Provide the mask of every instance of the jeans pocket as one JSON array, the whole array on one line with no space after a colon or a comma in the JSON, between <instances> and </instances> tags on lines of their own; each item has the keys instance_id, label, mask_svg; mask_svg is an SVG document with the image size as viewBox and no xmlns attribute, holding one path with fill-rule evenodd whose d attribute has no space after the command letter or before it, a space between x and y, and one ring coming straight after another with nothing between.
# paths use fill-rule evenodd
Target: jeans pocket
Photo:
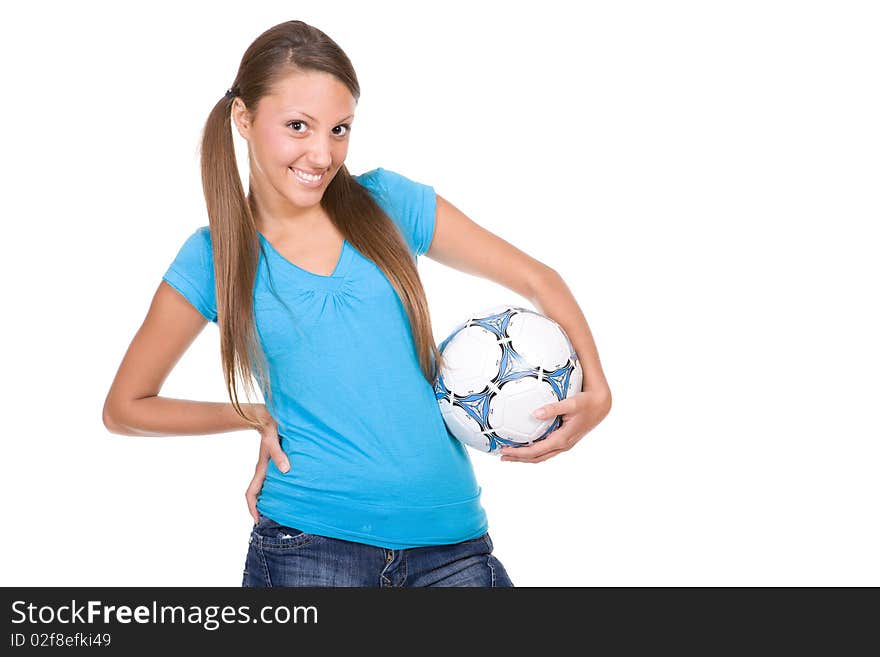
<instances>
[{"instance_id":1,"label":"jeans pocket","mask_svg":"<svg viewBox=\"0 0 880 657\"><path fill-rule=\"evenodd\" d=\"M489 547L489 552L491 552L490 541L488 538L488 532L481 535L471 539L469 539L452 545L459 546L472 546L476 544L480 544L484 546Z\"/></svg>"},{"instance_id":2,"label":"jeans pocket","mask_svg":"<svg viewBox=\"0 0 880 657\"><path fill-rule=\"evenodd\" d=\"M281 524L261 514L259 522L254 527L252 532L263 549L287 549L300 547L313 541L320 536L307 533L297 528Z\"/></svg>"}]
</instances>

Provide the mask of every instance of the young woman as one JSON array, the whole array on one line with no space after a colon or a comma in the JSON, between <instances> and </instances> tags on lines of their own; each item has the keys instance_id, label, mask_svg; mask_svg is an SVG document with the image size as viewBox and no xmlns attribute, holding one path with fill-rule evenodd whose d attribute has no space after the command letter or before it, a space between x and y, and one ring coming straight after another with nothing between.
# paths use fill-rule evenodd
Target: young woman
<instances>
[{"instance_id":1,"label":"young woman","mask_svg":"<svg viewBox=\"0 0 880 657\"><path fill-rule=\"evenodd\" d=\"M146 319L124 358L105 403L104 422L112 432L138 435L201 434L253 428L261 434L259 458L246 498L253 521L242 586L514 586L496 555L467 449L447 432L432 391L435 367L442 360L433 339L427 301L415 265L421 254L466 272L493 280L532 301L567 330L584 368L584 391L545 409L563 416L563 425L540 444L509 451L504 459L536 463L568 449L608 414L611 399L586 320L558 274L470 220L428 186L381 167L353 177L344 165L360 89L352 65L343 51L323 32L297 20L267 30L245 51L233 86L211 111L203 133L201 166L209 223L190 234L162 279ZM218 326L229 405L158 397L162 381L209 320ZM248 145L249 192L242 190L233 147L232 124ZM241 377L251 390L253 376L258 380L265 404L239 403L236 380Z\"/></svg>"}]
</instances>

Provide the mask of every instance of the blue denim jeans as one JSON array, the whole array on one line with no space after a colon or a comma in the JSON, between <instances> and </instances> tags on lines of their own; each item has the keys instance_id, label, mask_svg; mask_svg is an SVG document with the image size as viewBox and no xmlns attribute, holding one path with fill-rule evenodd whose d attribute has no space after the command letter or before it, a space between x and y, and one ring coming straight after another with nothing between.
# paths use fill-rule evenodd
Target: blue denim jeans
<instances>
[{"instance_id":1,"label":"blue denim jeans","mask_svg":"<svg viewBox=\"0 0 880 657\"><path fill-rule=\"evenodd\" d=\"M479 537L455 544L420 547L395 550L303 532L295 528L282 525L262 515L251 532L242 583L243 587L514 587L502 563L492 554L493 545L488 532Z\"/></svg>"}]
</instances>

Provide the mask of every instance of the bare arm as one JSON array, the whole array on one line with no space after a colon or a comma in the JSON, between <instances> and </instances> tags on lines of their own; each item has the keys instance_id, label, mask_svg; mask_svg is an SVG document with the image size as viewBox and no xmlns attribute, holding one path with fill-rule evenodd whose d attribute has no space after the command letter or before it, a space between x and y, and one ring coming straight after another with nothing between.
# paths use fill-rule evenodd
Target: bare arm
<instances>
[{"instance_id":1,"label":"bare arm","mask_svg":"<svg viewBox=\"0 0 880 657\"><path fill-rule=\"evenodd\" d=\"M146 317L129 346L107 395L103 410L103 421L108 430L115 434L143 436L187 435L213 434L252 428L234 410L231 403L193 401L158 396L161 387L170 372L208 322L190 303L163 280L157 289ZM263 404L241 404L246 413L265 422L271 419Z\"/></svg>"},{"instance_id":2,"label":"bare arm","mask_svg":"<svg viewBox=\"0 0 880 657\"><path fill-rule=\"evenodd\" d=\"M432 259L466 273L488 279L513 291L530 300L540 312L558 323L569 337L583 368L583 388L591 388L610 399L610 391L590 329L582 312L566 284L555 270L525 253L473 221L447 200L438 194L433 238L426 255Z\"/></svg>"}]
</instances>

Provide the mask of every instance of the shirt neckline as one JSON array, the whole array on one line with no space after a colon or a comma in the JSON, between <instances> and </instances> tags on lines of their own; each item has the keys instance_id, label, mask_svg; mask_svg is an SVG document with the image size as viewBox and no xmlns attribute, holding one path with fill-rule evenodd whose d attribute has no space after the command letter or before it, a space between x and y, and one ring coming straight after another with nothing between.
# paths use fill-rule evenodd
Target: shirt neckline
<instances>
[{"instance_id":1,"label":"shirt neckline","mask_svg":"<svg viewBox=\"0 0 880 657\"><path fill-rule=\"evenodd\" d=\"M260 231L257 231L258 236L272 254L299 275L314 282L335 282L345 275L350 258L350 246L347 239L343 239L342 247L335 266L330 275L319 274L305 269L297 265L282 255Z\"/></svg>"}]
</instances>

